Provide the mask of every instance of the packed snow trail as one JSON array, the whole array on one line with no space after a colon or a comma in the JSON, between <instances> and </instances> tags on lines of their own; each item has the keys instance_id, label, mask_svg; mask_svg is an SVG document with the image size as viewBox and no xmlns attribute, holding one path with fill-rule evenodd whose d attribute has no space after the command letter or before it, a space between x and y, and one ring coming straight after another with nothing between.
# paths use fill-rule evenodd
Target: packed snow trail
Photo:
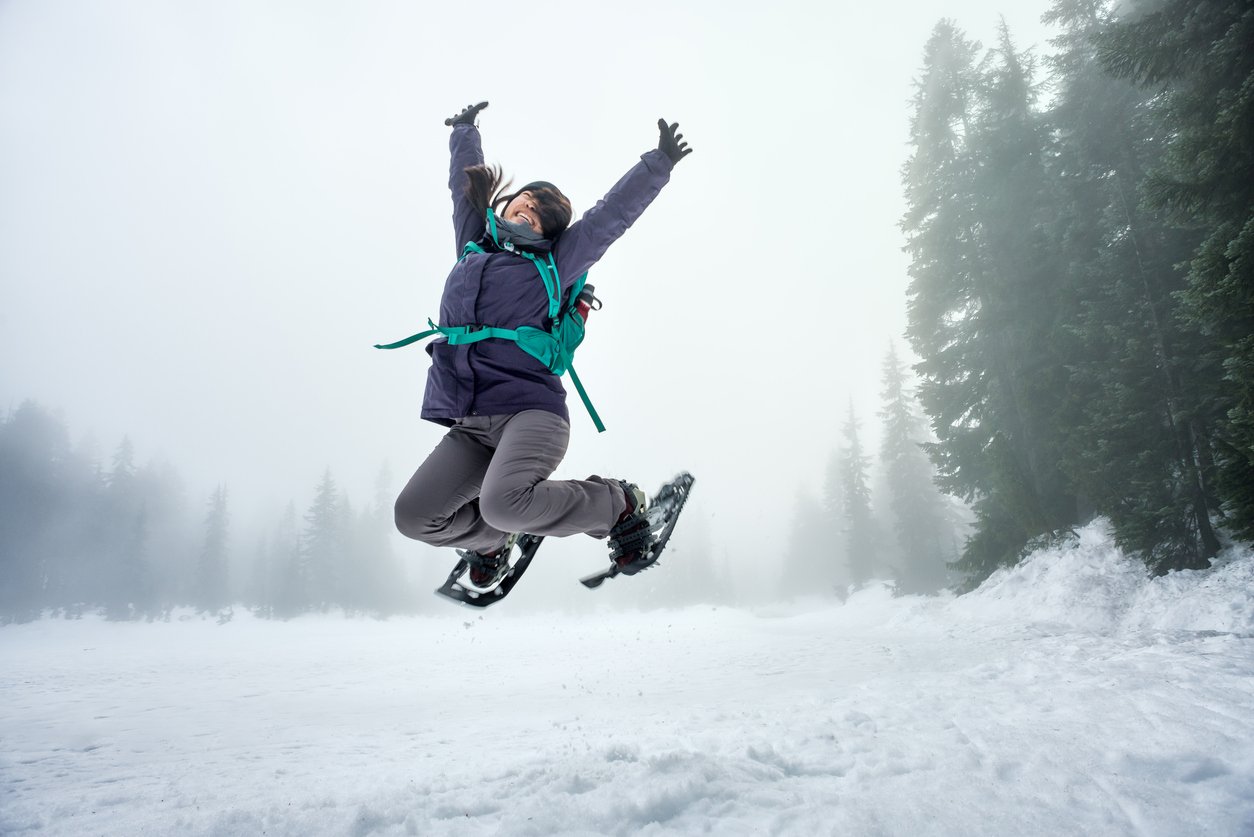
<instances>
[{"instance_id":1,"label":"packed snow trail","mask_svg":"<svg viewBox=\"0 0 1254 837\"><path fill-rule=\"evenodd\" d=\"M880 588L787 614L708 607L636 613L516 615L507 609L378 622L319 617L277 623L239 617L225 625L199 619L153 624L50 620L0 629L0 833L272 835L831 834L1249 835L1254 831L1254 562L1248 554L1209 574L1181 574L1152 582L1091 530L1079 545L1040 556L963 598L893 598Z\"/></svg>"}]
</instances>

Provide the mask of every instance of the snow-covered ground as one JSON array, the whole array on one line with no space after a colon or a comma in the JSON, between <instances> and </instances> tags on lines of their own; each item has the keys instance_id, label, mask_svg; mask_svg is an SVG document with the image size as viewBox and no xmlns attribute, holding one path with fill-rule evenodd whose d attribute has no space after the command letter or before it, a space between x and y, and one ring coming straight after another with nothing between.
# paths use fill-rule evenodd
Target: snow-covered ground
<instances>
[{"instance_id":1,"label":"snow-covered ground","mask_svg":"<svg viewBox=\"0 0 1254 837\"><path fill-rule=\"evenodd\" d=\"M775 611L714 608L586 615L515 615L507 603L482 614L450 607L445 615L382 622L325 617L273 622L238 617L224 625L199 619L146 624L51 620L0 629L0 832L70 835L672 834L1001 835L1254 835L1254 554L1236 554L1217 570L1149 580L1092 526L1076 545L1044 552L964 598L893 598L880 588L850 598Z\"/></svg>"}]
</instances>

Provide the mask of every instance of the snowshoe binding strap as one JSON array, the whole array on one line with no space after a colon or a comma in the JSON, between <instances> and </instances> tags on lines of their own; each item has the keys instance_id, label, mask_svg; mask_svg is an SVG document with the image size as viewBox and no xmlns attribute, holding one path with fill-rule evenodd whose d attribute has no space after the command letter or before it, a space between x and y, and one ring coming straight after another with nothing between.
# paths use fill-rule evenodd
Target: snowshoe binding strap
<instances>
[{"instance_id":1,"label":"snowshoe binding strap","mask_svg":"<svg viewBox=\"0 0 1254 837\"><path fill-rule=\"evenodd\" d=\"M618 483L632 500L632 509L609 530L609 558L621 571L630 575L634 575L653 563L651 549L653 545L653 526L648 515L640 490L631 483Z\"/></svg>"},{"instance_id":2,"label":"snowshoe binding strap","mask_svg":"<svg viewBox=\"0 0 1254 837\"><path fill-rule=\"evenodd\" d=\"M500 579L508 569L508 561L504 555L496 556L483 555L475 552L468 552L463 555L466 562L468 571L467 579L474 587L485 590L493 587Z\"/></svg>"}]
</instances>

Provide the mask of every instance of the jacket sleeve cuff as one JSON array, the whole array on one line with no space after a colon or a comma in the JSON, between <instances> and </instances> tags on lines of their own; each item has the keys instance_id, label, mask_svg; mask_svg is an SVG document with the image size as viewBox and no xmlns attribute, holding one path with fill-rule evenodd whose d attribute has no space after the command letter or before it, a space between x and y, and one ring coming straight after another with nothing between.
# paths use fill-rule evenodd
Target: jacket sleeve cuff
<instances>
[{"instance_id":1,"label":"jacket sleeve cuff","mask_svg":"<svg viewBox=\"0 0 1254 837\"><path fill-rule=\"evenodd\" d=\"M641 155L641 159L646 165L650 171L659 174L665 174L669 175L674 168L675 164L666 154L659 149L655 148Z\"/></svg>"}]
</instances>

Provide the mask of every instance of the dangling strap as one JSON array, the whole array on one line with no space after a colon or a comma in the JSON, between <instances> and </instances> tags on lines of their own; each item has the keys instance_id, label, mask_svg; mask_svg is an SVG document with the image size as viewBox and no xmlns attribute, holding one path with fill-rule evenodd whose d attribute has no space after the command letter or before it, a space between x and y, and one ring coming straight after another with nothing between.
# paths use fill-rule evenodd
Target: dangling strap
<instances>
[{"instance_id":1,"label":"dangling strap","mask_svg":"<svg viewBox=\"0 0 1254 837\"><path fill-rule=\"evenodd\" d=\"M375 344L373 348L386 350L401 348L442 332L432 321L428 320L431 329L419 333L395 342L388 344Z\"/></svg>"},{"instance_id":2,"label":"dangling strap","mask_svg":"<svg viewBox=\"0 0 1254 837\"><path fill-rule=\"evenodd\" d=\"M563 352L566 362L566 371L569 373L571 380L575 387L598 432L605 432L606 428L590 400L574 368L571 364L569 355Z\"/></svg>"}]
</instances>

